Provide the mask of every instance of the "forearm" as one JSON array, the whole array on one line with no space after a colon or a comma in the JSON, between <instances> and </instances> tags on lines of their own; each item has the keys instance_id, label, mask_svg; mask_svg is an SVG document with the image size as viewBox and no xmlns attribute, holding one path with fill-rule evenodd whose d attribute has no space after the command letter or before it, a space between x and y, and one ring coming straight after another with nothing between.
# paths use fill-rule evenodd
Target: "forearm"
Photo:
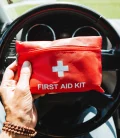
<instances>
[{"instance_id":1,"label":"forearm","mask_svg":"<svg viewBox=\"0 0 120 138\"><path fill-rule=\"evenodd\" d=\"M0 138L30 138L30 137L16 134L3 131L2 132L0 135Z\"/></svg>"}]
</instances>

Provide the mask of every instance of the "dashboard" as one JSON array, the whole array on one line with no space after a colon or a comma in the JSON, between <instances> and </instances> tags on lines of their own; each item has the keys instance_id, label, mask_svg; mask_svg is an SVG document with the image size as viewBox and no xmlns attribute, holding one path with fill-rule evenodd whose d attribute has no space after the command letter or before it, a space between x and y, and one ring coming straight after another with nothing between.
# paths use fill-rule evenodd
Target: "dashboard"
<instances>
[{"instance_id":1,"label":"dashboard","mask_svg":"<svg viewBox=\"0 0 120 138\"><path fill-rule=\"evenodd\" d=\"M22 36L21 40L24 41L43 41L45 40L50 41L58 39L67 38L78 36L93 36L93 35L97 36L102 35L100 30L97 28L91 23L87 21L81 17L82 18L77 18L76 16L72 16L72 18L71 19L71 15L65 14L57 15L58 14L54 15L49 15L49 17L45 17L41 19L38 19L31 23L32 24L27 25L27 27L23 29Z\"/></svg>"},{"instance_id":2,"label":"dashboard","mask_svg":"<svg viewBox=\"0 0 120 138\"><path fill-rule=\"evenodd\" d=\"M106 49L108 45L108 40L106 36L104 35L103 31L98 28L97 24L89 21L81 16L74 15L70 16L72 15L68 13L56 13L52 14L48 14L39 18L38 18L26 25L25 26L25 27L20 30L16 36L16 37L13 38L8 48L6 49L4 63L4 68L5 68L16 59L16 55L15 44L16 39L22 41L54 41L52 40L67 38L79 36L102 36L103 42L103 49Z\"/></svg>"}]
</instances>

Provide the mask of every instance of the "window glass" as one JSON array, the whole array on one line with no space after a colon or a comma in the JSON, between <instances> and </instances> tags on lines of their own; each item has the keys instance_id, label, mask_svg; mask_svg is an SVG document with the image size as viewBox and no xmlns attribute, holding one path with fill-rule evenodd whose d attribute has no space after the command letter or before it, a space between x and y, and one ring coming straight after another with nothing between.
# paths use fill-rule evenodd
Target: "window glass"
<instances>
[{"instance_id":1,"label":"window glass","mask_svg":"<svg viewBox=\"0 0 120 138\"><path fill-rule=\"evenodd\" d=\"M14 8L18 16L22 14L28 10L36 6L40 5L44 3L55 2L70 2L78 4L84 5L94 10L95 11L96 11L107 18L120 18L120 14L117 13L120 13L120 0L6 0L9 1L7 2L12 4L9 4L10 6L12 9Z\"/></svg>"}]
</instances>

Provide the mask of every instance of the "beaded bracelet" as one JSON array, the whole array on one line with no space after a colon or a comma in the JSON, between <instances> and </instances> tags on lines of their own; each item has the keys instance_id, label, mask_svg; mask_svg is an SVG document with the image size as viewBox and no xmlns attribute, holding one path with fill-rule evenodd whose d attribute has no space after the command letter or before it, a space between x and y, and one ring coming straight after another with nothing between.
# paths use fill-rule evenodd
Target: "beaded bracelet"
<instances>
[{"instance_id":1,"label":"beaded bracelet","mask_svg":"<svg viewBox=\"0 0 120 138\"><path fill-rule=\"evenodd\" d=\"M15 134L24 135L25 136L34 137L37 133L35 130L35 129L27 127L17 126L19 125L14 125L13 123L9 122L4 122L2 130L7 132L11 132Z\"/></svg>"}]
</instances>

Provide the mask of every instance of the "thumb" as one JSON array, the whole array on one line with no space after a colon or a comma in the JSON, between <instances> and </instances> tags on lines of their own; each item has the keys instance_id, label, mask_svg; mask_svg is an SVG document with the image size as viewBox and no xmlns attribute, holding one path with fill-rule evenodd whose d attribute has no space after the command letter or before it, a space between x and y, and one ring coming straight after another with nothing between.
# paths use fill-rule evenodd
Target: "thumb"
<instances>
[{"instance_id":1,"label":"thumb","mask_svg":"<svg viewBox=\"0 0 120 138\"><path fill-rule=\"evenodd\" d=\"M25 87L23 88L28 87L29 87L29 82L32 71L32 69L31 65L29 61L25 61L22 66L21 68L20 77L18 81L18 84L16 84L20 86L21 87Z\"/></svg>"},{"instance_id":2,"label":"thumb","mask_svg":"<svg viewBox=\"0 0 120 138\"><path fill-rule=\"evenodd\" d=\"M1 93L2 89L0 85L0 96L1 98Z\"/></svg>"}]
</instances>

